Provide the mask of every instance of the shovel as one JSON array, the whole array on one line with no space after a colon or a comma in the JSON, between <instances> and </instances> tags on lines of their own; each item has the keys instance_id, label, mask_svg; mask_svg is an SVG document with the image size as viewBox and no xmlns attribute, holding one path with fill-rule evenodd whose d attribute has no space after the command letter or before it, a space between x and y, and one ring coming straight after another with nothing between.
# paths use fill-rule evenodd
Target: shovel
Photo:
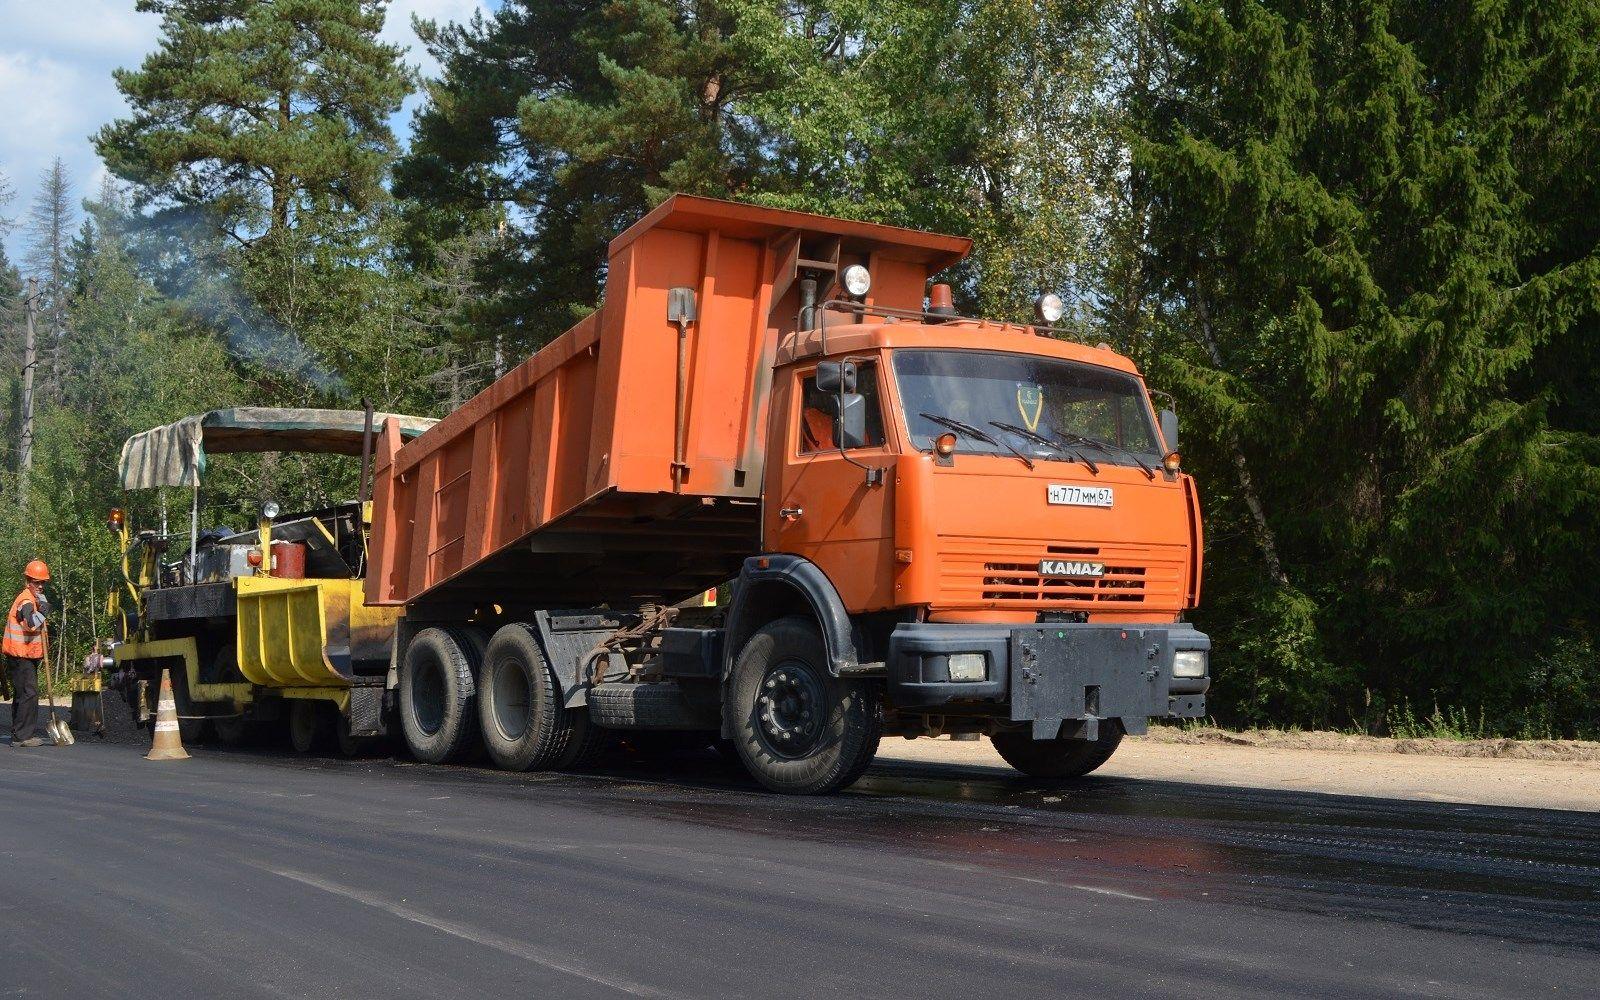
<instances>
[{"instance_id":1,"label":"shovel","mask_svg":"<svg viewBox=\"0 0 1600 1000\"><path fill-rule=\"evenodd\" d=\"M46 730L53 744L57 746L70 746L76 742L69 725L62 719L57 716L52 672L50 662L50 649L47 631L43 636L44 646L44 661L47 687L49 691L49 720L46 725Z\"/></svg>"}]
</instances>

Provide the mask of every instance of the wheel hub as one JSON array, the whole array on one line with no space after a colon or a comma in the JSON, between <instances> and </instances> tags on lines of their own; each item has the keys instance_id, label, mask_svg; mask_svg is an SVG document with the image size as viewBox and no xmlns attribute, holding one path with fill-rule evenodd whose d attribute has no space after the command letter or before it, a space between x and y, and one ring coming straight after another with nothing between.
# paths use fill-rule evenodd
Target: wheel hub
<instances>
[{"instance_id":1,"label":"wheel hub","mask_svg":"<svg viewBox=\"0 0 1600 1000\"><path fill-rule=\"evenodd\" d=\"M760 731L768 748L778 756L793 758L804 757L815 748L821 737L825 721L825 695L821 684L812 671L784 662L770 669L764 679L757 699L756 710Z\"/></svg>"}]
</instances>

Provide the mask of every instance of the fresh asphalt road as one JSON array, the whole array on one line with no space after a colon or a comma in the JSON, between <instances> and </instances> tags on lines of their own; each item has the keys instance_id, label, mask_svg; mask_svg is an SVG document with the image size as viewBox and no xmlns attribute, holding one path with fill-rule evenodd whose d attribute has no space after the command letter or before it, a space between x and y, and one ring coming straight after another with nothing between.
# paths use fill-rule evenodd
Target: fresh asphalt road
<instances>
[{"instance_id":1,"label":"fresh asphalt road","mask_svg":"<svg viewBox=\"0 0 1600 1000\"><path fill-rule=\"evenodd\" d=\"M147 763L136 746L83 741L73 748L0 749L0 996L295 997L854 997L1366 995L1492 996L1591 995L1600 987L1600 817L1580 813L1457 806L1112 779L1053 786L935 765L881 764L847 794L806 800L765 794L710 752L654 762L618 755L597 775L512 775L479 768L295 758L284 752L193 748L189 761Z\"/></svg>"}]
</instances>

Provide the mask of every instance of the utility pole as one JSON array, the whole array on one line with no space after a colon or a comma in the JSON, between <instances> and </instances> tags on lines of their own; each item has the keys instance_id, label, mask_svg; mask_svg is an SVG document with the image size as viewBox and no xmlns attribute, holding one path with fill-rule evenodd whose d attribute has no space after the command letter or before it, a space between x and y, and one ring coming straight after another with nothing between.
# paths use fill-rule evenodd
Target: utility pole
<instances>
[{"instance_id":1,"label":"utility pole","mask_svg":"<svg viewBox=\"0 0 1600 1000\"><path fill-rule=\"evenodd\" d=\"M27 280L26 316L22 403L21 436L19 447L19 493L22 500L26 502L28 483L33 462L34 374L36 363L35 319L37 303L37 278L31 277Z\"/></svg>"}]
</instances>

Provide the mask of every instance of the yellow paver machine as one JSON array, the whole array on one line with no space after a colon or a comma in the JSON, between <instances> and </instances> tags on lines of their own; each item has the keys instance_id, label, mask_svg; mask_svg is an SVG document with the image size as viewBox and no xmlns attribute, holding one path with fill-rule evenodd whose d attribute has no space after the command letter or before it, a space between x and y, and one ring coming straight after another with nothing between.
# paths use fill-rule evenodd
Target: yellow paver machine
<instances>
[{"instance_id":1,"label":"yellow paver machine","mask_svg":"<svg viewBox=\"0 0 1600 1000\"><path fill-rule=\"evenodd\" d=\"M326 741L353 753L364 739L383 735L385 683L398 608L368 608L363 594L370 512L366 483L375 427L392 417L409 439L435 423L430 419L344 410L238 407L194 416L135 435L123 447L119 471L123 489L193 488L188 535L134 529L119 509L111 512L109 526L121 540L123 584L113 601L119 632L110 684L125 696L139 721L149 722L162 668L170 669L184 740L244 743L286 722L294 749L307 753ZM315 510L284 515L273 502L263 503L254 529L199 531L199 497L208 453L275 452L361 456L361 495L358 499Z\"/></svg>"}]
</instances>

